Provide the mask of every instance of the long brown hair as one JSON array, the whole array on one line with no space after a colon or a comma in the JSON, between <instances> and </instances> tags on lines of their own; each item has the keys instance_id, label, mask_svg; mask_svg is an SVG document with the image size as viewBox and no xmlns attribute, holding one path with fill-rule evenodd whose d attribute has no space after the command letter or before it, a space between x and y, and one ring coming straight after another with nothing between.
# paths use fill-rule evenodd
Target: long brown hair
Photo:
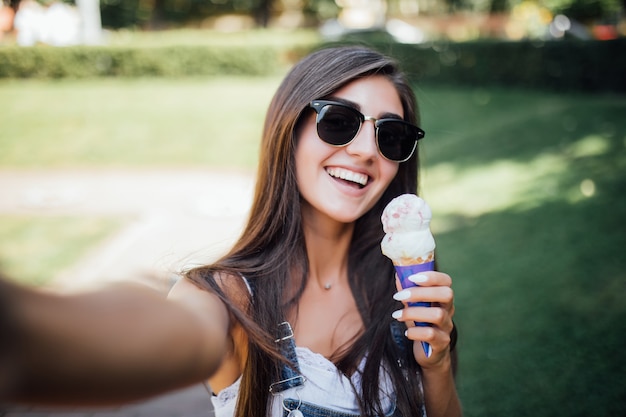
<instances>
[{"instance_id":1,"label":"long brown hair","mask_svg":"<svg viewBox=\"0 0 626 417\"><path fill-rule=\"evenodd\" d=\"M270 402L269 385L278 380L281 361L273 342L274 328L285 319L287 311L297 303L305 283L308 264L303 237L299 193L296 181L295 166L296 128L310 101L328 96L355 79L375 74L383 75L392 81L402 102L405 120L418 124L418 111L414 94L395 61L373 50L357 46L345 46L319 50L306 57L294 66L280 85L268 109L263 132L255 192L249 218L241 236L229 252L215 263L188 271L187 276L198 284L217 293L246 332L249 344L239 392L236 415L242 417L266 417ZM420 416L423 409L419 385L419 367L413 358L411 345L407 343L405 349L401 349L391 336L392 312L401 306L391 298L395 290L392 263L381 254L379 245L383 235L380 219L383 208L392 198L403 193L416 193L418 181L418 152L409 160L400 164L398 172L377 204L356 222L349 253L348 277L365 329L336 363L339 370L347 374L355 372L360 361L365 357L361 390L358 394L362 416L384 415L380 401L380 364L385 364L395 387L397 408L405 416ZM253 288L254 294L244 311L231 301L214 279L216 272L226 279L238 279L237 274L245 276ZM297 282L300 288L291 299L285 299L288 282Z\"/></svg>"}]
</instances>

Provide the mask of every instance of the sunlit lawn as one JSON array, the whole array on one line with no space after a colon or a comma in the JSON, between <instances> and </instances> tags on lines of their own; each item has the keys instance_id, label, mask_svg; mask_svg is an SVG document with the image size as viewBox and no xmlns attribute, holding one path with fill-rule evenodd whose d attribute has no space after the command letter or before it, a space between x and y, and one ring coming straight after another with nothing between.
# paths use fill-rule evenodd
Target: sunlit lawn
<instances>
[{"instance_id":1,"label":"sunlit lawn","mask_svg":"<svg viewBox=\"0 0 626 417\"><path fill-rule=\"evenodd\" d=\"M623 196L626 189L626 96L580 95L486 89L466 89L417 86L426 138L422 146L423 194L433 207L440 267L454 277L458 323L461 335L459 388L468 416L616 416L626 414L626 367L621 349L624 342L626 271L626 200ZM113 80L0 82L0 167L14 169L84 167L189 167L254 169L263 114L279 79L222 78L181 80ZM60 267L44 262L47 245L56 245L71 260L91 218L64 222L64 235L58 236L57 228L9 216L0 216L0 250L17 275L50 276ZM34 246L29 243L30 227L43 230ZM88 227L93 243L102 238L98 230ZM104 223L104 229L113 230L117 225ZM40 264L43 271L26 272Z\"/></svg>"},{"instance_id":2,"label":"sunlit lawn","mask_svg":"<svg viewBox=\"0 0 626 417\"><path fill-rule=\"evenodd\" d=\"M218 167L223 166L254 167L265 110L278 83L279 79L221 78L169 81L161 79L123 80L1 82L3 100L0 104L0 167L32 168L37 167L144 167L175 166Z\"/></svg>"},{"instance_id":3,"label":"sunlit lawn","mask_svg":"<svg viewBox=\"0 0 626 417\"><path fill-rule=\"evenodd\" d=\"M549 94L494 90L460 91L456 89L424 89L421 103L429 139L424 145L426 166L424 194L434 205L440 266L454 277L457 300L457 320L461 328L459 388L469 416L605 416L626 414L626 367L621 350L625 340L626 248L626 177L626 97Z\"/></svg>"},{"instance_id":4,"label":"sunlit lawn","mask_svg":"<svg viewBox=\"0 0 626 417\"><path fill-rule=\"evenodd\" d=\"M0 267L7 276L19 278L21 282L37 285L48 283L55 274L71 266L82 256L86 255L96 242L100 241L123 224L123 219L107 218L54 217L14 216L0 215Z\"/></svg>"}]
</instances>

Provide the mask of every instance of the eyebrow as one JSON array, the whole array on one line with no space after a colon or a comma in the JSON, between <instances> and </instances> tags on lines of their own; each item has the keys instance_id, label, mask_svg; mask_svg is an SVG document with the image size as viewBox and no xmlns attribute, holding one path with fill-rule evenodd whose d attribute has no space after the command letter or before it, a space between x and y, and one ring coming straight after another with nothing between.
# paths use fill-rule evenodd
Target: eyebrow
<instances>
[{"instance_id":1,"label":"eyebrow","mask_svg":"<svg viewBox=\"0 0 626 417\"><path fill-rule=\"evenodd\" d=\"M338 102L344 104L357 110L362 113L361 107L358 103L345 99L333 96L329 96L326 100L330 100ZM382 119L389 118L393 119L404 120L401 116L395 113L390 112L386 112L382 114L381 113L380 117L375 117L375 119Z\"/></svg>"}]
</instances>

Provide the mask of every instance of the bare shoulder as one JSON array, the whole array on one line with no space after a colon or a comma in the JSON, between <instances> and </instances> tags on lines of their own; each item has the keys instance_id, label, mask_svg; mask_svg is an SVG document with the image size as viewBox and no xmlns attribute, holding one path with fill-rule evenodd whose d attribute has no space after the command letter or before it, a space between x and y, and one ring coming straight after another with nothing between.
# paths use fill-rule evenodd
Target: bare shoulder
<instances>
[{"instance_id":1,"label":"bare shoulder","mask_svg":"<svg viewBox=\"0 0 626 417\"><path fill-rule=\"evenodd\" d=\"M228 309L222 300L216 294L200 288L190 280L183 277L172 287L167 297L169 301L177 304L192 314L196 319L207 327L215 328L216 325L224 331L223 335L226 336L231 325Z\"/></svg>"},{"instance_id":2,"label":"bare shoulder","mask_svg":"<svg viewBox=\"0 0 626 417\"><path fill-rule=\"evenodd\" d=\"M214 276L215 282L223 294L238 308L245 311L251 300L251 295L250 290L246 281L243 277L233 274L219 273ZM207 299L220 299L208 284L198 283L185 276L184 276L176 282L170 291L168 297L175 300L182 300L189 301Z\"/></svg>"}]
</instances>

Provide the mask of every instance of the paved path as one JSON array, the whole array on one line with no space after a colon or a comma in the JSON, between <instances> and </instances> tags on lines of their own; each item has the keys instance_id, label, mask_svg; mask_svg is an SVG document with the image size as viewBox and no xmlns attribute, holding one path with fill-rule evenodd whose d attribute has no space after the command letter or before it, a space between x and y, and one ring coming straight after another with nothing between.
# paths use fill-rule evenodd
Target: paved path
<instances>
[{"instance_id":1,"label":"paved path","mask_svg":"<svg viewBox=\"0 0 626 417\"><path fill-rule=\"evenodd\" d=\"M0 214L67 215L113 215L128 216L132 221L55 279L54 285L63 290L81 290L120 280L140 281L166 291L177 277L176 272L182 268L211 261L224 252L239 234L249 207L253 189L253 178L247 173L191 170L129 171L110 170L94 171L12 171L0 170ZM209 395L201 384L193 387L133 405L103 410L57 410L23 407L0 410L0 417L87 416L101 417L110 416L126 417L137 416L212 416Z\"/></svg>"},{"instance_id":2,"label":"paved path","mask_svg":"<svg viewBox=\"0 0 626 417\"><path fill-rule=\"evenodd\" d=\"M128 405L118 407L91 409L59 409L36 407L14 407L3 410L0 405L0 416L5 417L209 417L214 415L209 395L203 385L199 384L191 387L152 399Z\"/></svg>"},{"instance_id":3,"label":"paved path","mask_svg":"<svg viewBox=\"0 0 626 417\"><path fill-rule=\"evenodd\" d=\"M76 265L61 274L56 280L62 288L74 289L116 280L137 279L145 280L145 275L163 279L183 267L212 260L230 246L239 233L249 206L253 188L253 179L249 174L234 172L188 171L82 171L20 172L0 170L0 214L28 214L48 216L61 215L112 216L125 216L132 219L127 226L104 242Z\"/></svg>"}]
</instances>

